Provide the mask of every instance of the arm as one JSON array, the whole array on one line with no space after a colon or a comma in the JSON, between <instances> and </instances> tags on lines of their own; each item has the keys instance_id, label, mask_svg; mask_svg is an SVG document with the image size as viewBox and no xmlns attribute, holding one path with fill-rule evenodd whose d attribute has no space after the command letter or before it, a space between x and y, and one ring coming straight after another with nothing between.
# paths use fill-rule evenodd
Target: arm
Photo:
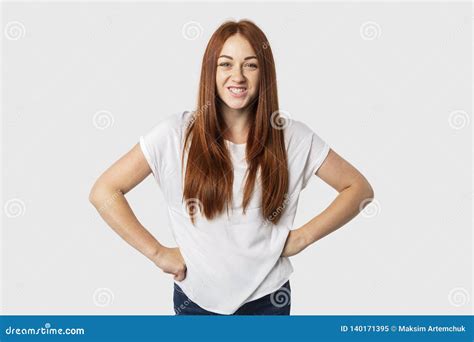
<instances>
[{"instance_id":1,"label":"arm","mask_svg":"<svg viewBox=\"0 0 474 342\"><path fill-rule=\"evenodd\" d=\"M291 231L288 238L283 251L282 256L291 256L296 254L315 242L346 224L362 210L361 204L367 205L374 199L374 192L371 186L363 175L354 167L331 149L322 165L315 174L340 193L327 208L318 215L298 229Z\"/></svg>"},{"instance_id":2,"label":"arm","mask_svg":"<svg viewBox=\"0 0 474 342\"><path fill-rule=\"evenodd\" d=\"M89 200L94 206L105 221L121 238L152 261L166 273L170 273L175 275L174 279L181 280L185 278L185 264L178 248L168 248L161 245L137 219L124 195L141 182L152 172L144 156L138 142L132 149L118 160L103 173L97 180L90 191Z\"/></svg>"}]
</instances>

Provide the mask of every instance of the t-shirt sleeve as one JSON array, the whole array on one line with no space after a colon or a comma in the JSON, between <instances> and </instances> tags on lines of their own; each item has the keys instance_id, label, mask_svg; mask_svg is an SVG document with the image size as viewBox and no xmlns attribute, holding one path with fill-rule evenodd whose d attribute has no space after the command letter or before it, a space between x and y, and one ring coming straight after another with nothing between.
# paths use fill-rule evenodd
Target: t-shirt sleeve
<instances>
[{"instance_id":1,"label":"t-shirt sleeve","mask_svg":"<svg viewBox=\"0 0 474 342\"><path fill-rule=\"evenodd\" d=\"M329 144L324 140L316 133L310 129L310 133L308 138L308 146L305 166L303 170L303 176L302 189L304 189L312 178L315 177L315 174L326 158L329 152L330 148Z\"/></svg>"},{"instance_id":2,"label":"t-shirt sleeve","mask_svg":"<svg viewBox=\"0 0 474 342\"><path fill-rule=\"evenodd\" d=\"M158 123L147 132L139 137L139 145L147 161L156 181L161 185L162 177L162 171L164 166L166 151L169 146L171 129L168 118Z\"/></svg>"}]
</instances>

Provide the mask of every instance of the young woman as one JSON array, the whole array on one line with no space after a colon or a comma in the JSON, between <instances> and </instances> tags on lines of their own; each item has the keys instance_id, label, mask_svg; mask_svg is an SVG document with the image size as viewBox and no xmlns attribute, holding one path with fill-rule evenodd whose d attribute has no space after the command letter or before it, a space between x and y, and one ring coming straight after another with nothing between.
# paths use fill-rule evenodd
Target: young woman
<instances>
[{"instance_id":1,"label":"young woman","mask_svg":"<svg viewBox=\"0 0 474 342\"><path fill-rule=\"evenodd\" d=\"M135 146L101 175L91 190L90 200L106 222L127 242L146 256L165 272L173 275L175 314L236 315L289 315L291 303L290 275L294 271L289 258L345 224L373 199L373 190L364 176L328 146L326 142L304 123L284 117L278 106L275 65L271 48L264 33L251 21L243 20L237 22L227 22L220 26L210 39L203 58L197 111L185 111L168 116L140 138ZM168 206L169 222L178 247L170 248L161 245L135 217L124 195L147 177L151 172L163 192ZM315 175L338 191L338 196L324 211L298 229L292 228L300 192Z\"/></svg>"}]
</instances>

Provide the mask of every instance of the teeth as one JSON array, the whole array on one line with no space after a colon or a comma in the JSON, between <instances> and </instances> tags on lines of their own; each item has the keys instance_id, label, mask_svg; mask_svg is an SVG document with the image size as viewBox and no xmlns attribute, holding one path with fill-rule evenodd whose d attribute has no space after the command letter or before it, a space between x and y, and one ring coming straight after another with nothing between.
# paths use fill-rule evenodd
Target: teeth
<instances>
[{"instance_id":1,"label":"teeth","mask_svg":"<svg viewBox=\"0 0 474 342\"><path fill-rule=\"evenodd\" d=\"M236 88L230 87L229 90L234 93L240 93L246 90L245 88Z\"/></svg>"}]
</instances>

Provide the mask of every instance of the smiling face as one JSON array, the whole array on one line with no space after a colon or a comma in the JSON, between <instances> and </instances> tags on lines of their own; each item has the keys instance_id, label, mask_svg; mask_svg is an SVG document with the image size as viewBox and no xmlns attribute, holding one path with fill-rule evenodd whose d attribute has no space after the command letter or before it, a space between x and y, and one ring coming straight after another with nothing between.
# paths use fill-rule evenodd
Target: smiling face
<instances>
[{"instance_id":1,"label":"smiling face","mask_svg":"<svg viewBox=\"0 0 474 342\"><path fill-rule=\"evenodd\" d=\"M245 37L237 33L226 40L218 57L216 75L216 87L218 95L224 104L233 109L242 109L248 106L258 94L259 82L259 64L254 50Z\"/></svg>"}]
</instances>

